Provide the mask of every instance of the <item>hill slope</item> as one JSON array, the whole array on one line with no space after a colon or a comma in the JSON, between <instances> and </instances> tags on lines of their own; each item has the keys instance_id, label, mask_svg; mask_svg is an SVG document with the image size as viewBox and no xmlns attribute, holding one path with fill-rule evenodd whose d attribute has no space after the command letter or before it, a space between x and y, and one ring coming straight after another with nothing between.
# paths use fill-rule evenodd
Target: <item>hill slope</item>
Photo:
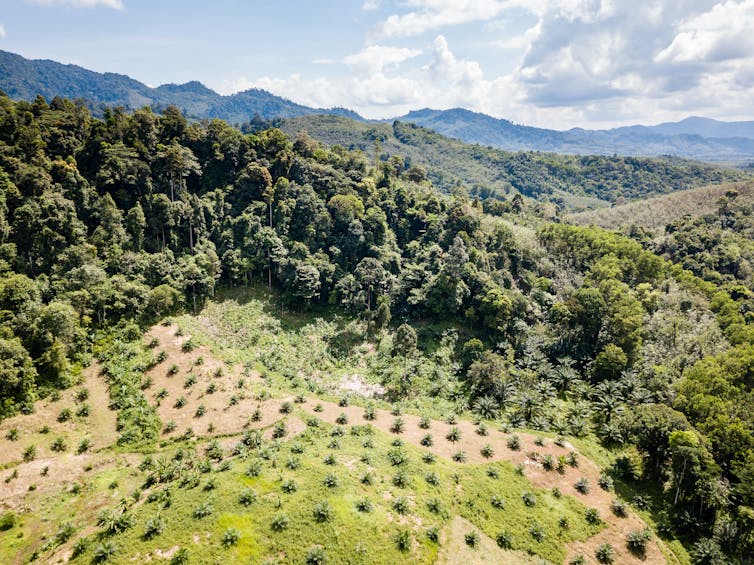
<instances>
[{"instance_id":1,"label":"hill slope","mask_svg":"<svg viewBox=\"0 0 754 565\"><path fill-rule=\"evenodd\" d=\"M421 165L427 169L429 178L437 187L449 192L458 183L483 197L519 192L526 196L560 201L569 206L587 204L591 207L620 199L634 199L707 184L747 178L742 172L675 158L639 158L595 156L582 157L531 152L514 153L477 145L470 145L409 123L369 124L337 116L304 116L278 122L282 130L293 136L302 131L329 145L337 144L350 149L358 149L373 157L377 150L384 161L390 155L401 155L407 163ZM588 197L578 201L573 197Z\"/></svg>"},{"instance_id":2,"label":"hill slope","mask_svg":"<svg viewBox=\"0 0 754 565\"><path fill-rule=\"evenodd\" d=\"M218 118L235 123L248 122L257 115L266 119L277 117L290 117L315 113L324 114L332 113L357 118L358 114L344 109L316 109L300 105L260 89L253 89L223 97L195 80L181 85L170 84L152 88L127 76L113 73L99 73L74 65L66 65L48 60L30 60L12 53L0 50L0 88L13 99L33 100L37 95L41 95L49 101L58 96L87 101L89 107L99 114L105 106L122 106L128 109L137 109L149 105L157 112L169 105L176 105L188 116L196 118Z\"/></svg>"}]
</instances>

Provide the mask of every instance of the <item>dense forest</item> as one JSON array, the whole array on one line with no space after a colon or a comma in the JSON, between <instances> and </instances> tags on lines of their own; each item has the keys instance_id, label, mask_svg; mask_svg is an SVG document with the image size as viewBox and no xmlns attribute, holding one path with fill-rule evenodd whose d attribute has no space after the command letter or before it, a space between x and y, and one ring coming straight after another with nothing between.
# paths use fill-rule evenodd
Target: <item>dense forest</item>
<instances>
[{"instance_id":1,"label":"dense forest","mask_svg":"<svg viewBox=\"0 0 754 565\"><path fill-rule=\"evenodd\" d=\"M479 200L460 185L443 195L431 184L432 173L396 154L372 156L338 146L324 146L302 133L292 139L274 127L246 134L219 120L192 124L173 106L158 115L146 108L130 114L113 108L99 121L83 107L64 99L17 102L0 96L0 417L33 409L34 400L71 383L88 360L91 344L112 328L134 321L146 324L183 308L197 313L220 286L265 285L291 310L337 309L368 322L371 333L396 328L393 354L401 359L423 354L422 320L444 321L457 331L448 379L416 379L407 371L386 377L385 392L393 400L423 394L452 398L483 417L499 419L514 427L553 431L577 437L593 436L620 453L613 472L624 482L663 486L665 517L659 528L687 539L697 563L747 562L754 549L754 308L747 246L735 257L733 242L719 231L736 225L740 246L751 230L751 209L736 209L733 194L721 205L723 214L700 225L679 221L662 249L651 250L629 237L603 230L547 221L541 206L521 198ZM537 156L530 169L546 175L548 157ZM603 175L603 165L589 174Z\"/></svg>"}]
</instances>

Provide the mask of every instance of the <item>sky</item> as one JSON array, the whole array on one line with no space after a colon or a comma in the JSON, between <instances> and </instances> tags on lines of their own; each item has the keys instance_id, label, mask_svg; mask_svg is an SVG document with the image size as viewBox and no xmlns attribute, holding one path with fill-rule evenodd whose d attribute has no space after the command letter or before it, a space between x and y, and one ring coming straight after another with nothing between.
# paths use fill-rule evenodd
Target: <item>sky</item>
<instances>
[{"instance_id":1,"label":"sky","mask_svg":"<svg viewBox=\"0 0 754 565\"><path fill-rule=\"evenodd\" d=\"M76 64L96 71L122 73L153 86L197 80L225 95L256 86L309 106L350 108L369 118L394 118L414 109L462 107L529 125L560 129L574 127L597 128L638 123L651 124L697 115L727 120L754 119L754 0L329 0L180 0L0 0L0 49L31 57Z\"/></svg>"}]
</instances>

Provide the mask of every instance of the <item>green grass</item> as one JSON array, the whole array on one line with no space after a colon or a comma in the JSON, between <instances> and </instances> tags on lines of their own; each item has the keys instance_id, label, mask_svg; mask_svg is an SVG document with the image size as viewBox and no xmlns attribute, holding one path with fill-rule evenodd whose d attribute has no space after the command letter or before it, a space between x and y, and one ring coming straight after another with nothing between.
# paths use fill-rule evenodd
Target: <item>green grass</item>
<instances>
[{"instance_id":1,"label":"green grass","mask_svg":"<svg viewBox=\"0 0 754 565\"><path fill-rule=\"evenodd\" d=\"M245 460L235 457L227 471L214 470L200 475L196 488L178 488L180 478L172 486L172 504L165 509L153 501L134 506L135 527L111 537L119 549L112 562L128 562L132 556L176 545L189 548L192 562L210 562L225 554L230 562L261 562L276 555L284 562L300 563L314 545L323 545L331 562L396 563L407 559L394 541L399 531L407 528L416 542L410 558L412 563L433 563L439 546L425 537L426 528L434 525L441 529L454 514L463 516L493 539L503 529L512 535L514 549L525 551L555 562L563 561L565 543L593 535L600 527L588 525L583 518L585 506L568 496L557 500L547 491L535 489L507 463L495 463L500 477L493 479L486 474L488 465L460 465L440 458L433 464L422 463L421 450L408 445L400 447L409 458L403 465L393 465L388 457L394 437L372 429L373 449L363 448L366 427L357 428L362 435L353 435L351 426L340 440L341 449L329 450L331 426L323 425L287 442L267 442ZM142 537L147 520L158 515L165 521L165 531L149 539ZM284 466L294 444L304 446L300 467L293 471ZM325 501L332 507L332 518L320 523L312 513L317 504ZM392 507L392 500L403 495L409 500L409 513L400 516ZM288 528L277 533L270 527L274 517L284 513L290 522ZM234 527L240 534L237 545L224 547L222 534ZM204 518L193 518L194 508L209 501L214 511ZM406 488L395 487L391 479L399 468L409 478ZM239 502L240 494L250 488L258 495L255 501L246 507ZM86 553L73 562L88 563L100 536L94 535ZM261 461L261 473L255 478L244 474L251 461ZM535 493L537 505L526 508L520 498L526 491ZM92 488L101 492L112 479L109 474L98 477ZM338 474L339 486L329 489L322 485L328 473ZM546 537L537 543L528 530L539 523ZM493 493L506 499L505 509L495 509L490 502ZM287 480L295 480L299 488L288 495L280 487ZM366 498L372 503L372 512L359 512L357 502ZM431 470L439 477L438 485L429 485L423 477ZM567 532L559 529L556 522L565 515L572 526ZM440 502L441 512L433 513L426 503L434 498ZM324 457L333 451L338 459L334 466L324 464ZM371 471L375 479L370 486L361 482L362 474ZM212 477L216 487L208 492L201 487ZM359 460L368 451L371 465ZM139 474L142 481L149 472Z\"/></svg>"}]
</instances>

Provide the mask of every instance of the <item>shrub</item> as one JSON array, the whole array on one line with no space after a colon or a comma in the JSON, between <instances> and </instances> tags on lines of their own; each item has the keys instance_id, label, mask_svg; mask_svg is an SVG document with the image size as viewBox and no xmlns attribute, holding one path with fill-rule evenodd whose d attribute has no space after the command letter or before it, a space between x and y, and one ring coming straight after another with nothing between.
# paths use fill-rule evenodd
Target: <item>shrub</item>
<instances>
[{"instance_id":1,"label":"shrub","mask_svg":"<svg viewBox=\"0 0 754 565\"><path fill-rule=\"evenodd\" d=\"M364 411L363 418L366 420L371 421L375 420L376 416L375 412L374 407L370 406L367 406Z\"/></svg>"},{"instance_id":2,"label":"shrub","mask_svg":"<svg viewBox=\"0 0 754 565\"><path fill-rule=\"evenodd\" d=\"M93 558L93 562L99 563L107 561L117 553L118 547L114 542L108 540L100 543L96 546L94 551Z\"/></svg>"},{"instance_id":3,"label":"shrub","mask_svg":"<svg viewBox=\"0 0 754 565\"><path fill-rule=\"evenodd\" d=\"M9 510L0 515L0 531L6 531L14 527L17 522L17 518L16 514L12 511Z\"/></svg>"},{"instance_id":4,"label":"shrub","mask_svg":"<svg viewBox=\"0 0 754 565\"><path fill-rule=\"evenodd\" d=\"M79 443L77 447L77 454L81 454L89 450L90 449L92 444L90 439L88 438L83 438Z\"/></svg>"},{"instance_id":5,"label":"shrub","mask_svg":"<svg viewBox=\"0 0 754 565\"><path fill-rule=\"evenodd\" d=\"M163 433L167 434L173 432L177 427L177 423L173 420L169 420L171 421L167 422L163 429Z\"/></svg>"},{"instance_id":6,"label":"shrub","mask_svg":"<svg viewBox=\"0 0 754 565\"><path fill-rule=\"evenodd\" d=\"M206 390L206 394L213 394L217 391L217 387L216 383L212 382L207 386Z\"/></svg>"},{"instance_id":7,"label":"shrub","mask_svg":"<svg viewBox=\"0 0 754 565\"><path fill-rule=\"evenodd\" d=\"M57 421L61 423L67 422L67 421L71 420L73 415L72 411L68 408L66 408L61 411L57 417Z\"/></svg>"},{"instance_id":8,"label":"shrub","mask_svg":"<svg viewBox=\"0 0 754 565\"><path fill-rule=\"evenodd\" d=\"M505 506L505 501L503 497L499 495L492 495L491 499L490 500L492 506L497 509L503 509Z\"/></svg>"},{"instance_id":9,"label":"shrub","mask_svg":"<svg viewBox=\"0 0 754 565\"><path fill-rule=\"evenodd\" d=\"M433 438L431 434L426 434L421 438L420 443L422 446L429 447L433 445Z\"/></svg>"},{"instance_id":10,"label":"shrub","mask_svg":"<svg viewBox=\"0 0 754 565\"><path fill-rule=\"evenodd\" d=\"M536 505L536 498L534 494L530 492L524 492L521 497L524 504L528 507L532 507Z\"/></svg>"},{"instance_id":11,"label":"shrub","mask_svg":"<svg viewBox=\"0 0 754 565\"><path fill-rule=\"evenodd\" d=\"M442 514L442 504L440 500L436 498L432 498L427 501L427 507L429 511L435 514Z\"/></svg>"},{"instance_id":12,"label":"shrub","mask_svg":"<svg viewBox=\"0 0 754 565\"><path fill-rule=\"evenodd\" d=\"M614 483L613 478L605 473L601 473L599 477L598 482L600 488L606 491L612 491L614 487Z\"/></svg>"},{"instance_id":13,"label":"shrub","mask_svg":"<svg viewBox=\"0 0 754 565\"><path fill-rule=\"evenodd\" d=\"M430 472L425 475L425 481L429 484L435 486L439 485L440 480L438 475L434 472Z\"/></svg>"},{"instance_id":14,"label":"shrub","mask_svg":"<svg viewBox=\"0 0 754 565\"><path fill-rule=\"evenodd\" d=\"M494 450L490 444L485 444L480 450L481 455L486 458L491 458L494 454Z\"/></svg>"},{"instance_id":15,"label":"shrub","mask_svg":"<svg viewBox=\"0 0 754 565\"><path fill-rule=\"evenodd\" d=\"M195 417L198 418L203 417L206 413L206 408L204 404L200 404L197 408L195 412Z\"/></svg>"},{"instance_id":16,"label":"shrub","mask_svg":"<svg viewBox=\"0 0 754 565\"><path fill-rule=\"evenodd\" d=\"M283 414L290 414L293 410L293 406L291 402L287 401L286 401L282 403L280 407L279 412Z\"/></svg>"},{"instance_id":17,"label":"shrub","mask_svg":"<svg viewBox=\"0 0 754 565\"><path fill-rule=\"evenodd\" d=\"M370 500L366 498L364 498L357 501L355 505L356 508L359 512L368 513L372 512L373 506Z\"/></svg>"},{"instance_id":18,"label":"shrub","mask_svg":"<svg viewBox=\"0 0 754 565\"><path fill-rule=\"evenodd\" d=\"M323 411L323 406L320 402L313 407L313 410L318 413Z\"/></svg>"},{"instance_id":19,"label":"shrub","mask_svg":"<svg viewBox=\"0 0 754 565\"><path fill-rule=\"evenodd\" d=\"M421 416L419 422L419 428L424 429L429 429L431 425L431 421L428 417L424 416Z\"/></svg>"},{"instance_id":20,"label":"shrub","mask_svg":"<svg viewBox=\"0 0 754 565\"><path fill-rule=\"evenodd\" d=\"M390 427L390 431L394 433L399 434L403 432L405 428L405 423L403 419L397 416L393 422Z\"/></svg>"},{"instance_id":21,"label":"shrub","mask_svg":"<svg viewBox=\"0 0 754 565\"><path fill-rule=\"evenodd\" d=\"M289 526L290 521L286 514L282 513L276 515L273 519L271 523L271 528L273 531L280 532L286 530Z\"/></svg>"},{"instance_id":22,"label":"shrub","mask_svg":"<svg viewBox=\"0 0 754 565\"><path fill-rule=\"evenodd\" d=\"M398 470L392 477L392 484L397 487L402 488L406 488L409 484L409 478L407 474L402 470Z\"/></svg>"},{"instance_id":23,"label":"shrub","mask_svg":"<svg viewBox=\"0 0 754 565\"><path fill-rule=\"evenodd\" d=\"M584 554L579 554L575 556L570 560L569 565L586 565L586 558L582 555Z\"/></svg>"},{"instance_id":24,"label":"shrub","mask_svg":"<svg viewBox=\"0 0 754 565\"><path fill-rule=\"evenodd\" d=\"M314 506L313 512L313 516L316 521L322 523L327 522L331 520L333 516L333 510L330 504L326 501L321 501Z\"/></svg>"},{"instance_id":25,"label":"shrub","mask_svg":"<svg viewBox=\"0 0 754 565\"><path fill-rule=\"evenodd\" d=\"M467 457L464 451L460 450L453 454L452 459L456 462L460 463L464 463L467 459Z\"/></svg>"},{"instance_id":26,"label":"shrub","mask_svg":"<svg viewBox=\"0 0 754 565\"><path fill-rule=\"evenodd\" d=\"M206 517L213 513L213 508L210 502L205 501L194 508L193 512L192 514L194 518L198 519Z\"/></svg>"},{"instance_id":27,"label":"shrub","mask_svg":"<svg viewBox=\"0 0 754 565\"><path fill-rule=\"evenodd\" d=\"M335 488L340 485L340 481L337 475L333 473L328 473L325 477L323 481L324 486L331 488Z\"/></svg>"},{"instance_id":28,"label":"shrub","mask_svg":"<svg viewBox=\"0 0 754 565\"><path fill-rule=\"evenodd\" d=\"M427 452L422 455L422 461L425 463L430 464L435 462L436 458L434 454L430 452Z\"/></svg>"},{"instance_id":29,"label":"shrub","mask_svg":"<svg viewBox=\"0 0 754 565\"><path fill-rule=\"evenodd\" d=\"M197 345L195 341L193 341L193 338L190 338L184 342L181 347L182 351L185 352L189 352L193 351L196 347Z\"/></svg>"},{"instance_id":30,"label":"shrub","mask_svg":"<svg viewBox=\"0 0 754 565\"><path fill-rule=\"evenodd\" d=\"M576 469L579 465L578 458L578 453L574 452L575 451L570 451L566 457L567 464L572 467Z\"/></svg>"},{"instance_id":31,"label":"shrub","mask_svg":"<svg viewBox=\"0 0 754 565\"><path fill-rule=\"evenodd\" d=\"M284 493L289 494L293 493L297 491L297 484L294 480L290 479L285 481L281 485L281 489Z\"/></svg>"},{"instance_id":32,"label":"shrub","mask_svg":"<svg viewBox=\"0 0 754 565\"><path fill-rule=\"evenodd\" d=\"M285 422L279 421L274 424L273 428L272 437L276 439L279 439L287 435L287 428Z\"/></svg>"},{"instance_id":33,"label":"shrub","mask_svg":"<svg viewBox=\"0 0 754 565\"><path fill-rule=\"evenodd\" d=\"M630 532L627 536L627 548L633 553L641 557L645 555L647 545L651 537L651 533L647 528Z\"/></svg>"},{"instance_id":34,"label":"shrub","mask_svg":"<svg viewBox=\"0 0 754 565\"><path fill-rule=\"evenodd\" d=\"M446 436L447 440L454 443L459 441L461 438L461 433L459 429L455 426L453 426Z\"/></svg>"},{"instance_id":35,"label":"shrub","mask_svg":"<svg viewBox=\"0 0 754 565\"><path fill-rule=\"evenodd\" d=\"M177 364L173 364L169 367L168 371L168 375L174 375L178 373L179 372L179 368Z\"/></svg>"},{"instance_id":36,"label":"shrub","mask_svg":"<svg viewBox=\"0 0 754 565\"><path fill-rule=\"evenodd\" d=\"M435 543L439 543L439 530L437 526L430 526L426 531L426 535L429 540Z\"/></svg>"},{"instance_id":37,"label":"shrub","mask_svg":"<svg viewBox=\"0 0 754 565\"><path fill-rule=\"evenodd\" d=\"M531 536L535 541L540 542L544 540L545 534L544 530L541 525L535 523L535 524L530 527L529 532Z\"/></svg>"},{"instance_id":38,"label":"shrub","mask_svg":"<svg viewBox=\"0 0 754 565\"><path fill-rule=\"evenodd\" d=\"M87 388L82 388L77 391L77 392L75 396L76 401L78 402L82 402L86 401L89 397L89 392Z\"/></svg>"},{"instance_id":39,"label":"shrub","mask_svg":"<svg viewBox=\"0 0 754 565\"><path fill-rule=\"evenodd\" d=\"M188 563L189 557L189 553L188 549L184 548L180 548L174 555L170 561L170 565L184 565Z\"/></svg>"},{"instance_id":40,"label":"shrub","mask_svg":"<svg viewBox=\"0 0 754 565\"><path fill-rule=\"evenodd\" d=\"M321 546L314 546L308 550L306 555L305 560L306 565L324 565L327 563L327 559L326 554L324 550Z\"/></svg>"},{"instance_id":41,"label":"shrub","mask_svg":"<svg viewBox=\"0 0 754 565\"><path fill-rule=\"evenodd\" d=\"M336 420L335 420L337 424L341 425L345 425L348 424L348 418L346 414L342 413L337 416Z\"/></svg>"},{"instance_id":42,"label":"shrub","mask_svg":"<svg viewBox=\"0 0 754 565\"><path fill-rule=\"evenodd\" d=\"M36 458L37 450L36 445L32 444L25 449L23 453L23 460L26 462L32 461Z\"/></svg>"},{"instance_id":43,"label":"shrub","mask_svg":"<svg viewBox=\"0 0 754 565\"><path fill-rule=\"evenodd\" d=\"M240 532L235 528L230 527L224 533L222 537L222 545L227 548L233 546L237 545L240 539Z\"/></svg>"},{"instance_id":44,"label":"shrub","mask_svg":"<svg viewBox=\"0 0 754 565\"><path fill-rule=\"evenodd\" d=\"M370 472L366 472L361 476L360 480L361 484L368 485L372 485L374 480L374 475Z\"/></svg>"},{"instance_id":45,"label":"shrub","mask_svg":"<svg viewBox=\"0 0 754 565\"><path fill-rule=\"evenodd\" d=\"M552 496L557 499L558 499L562 498L562 494L561 490L557 487L553 487L553 489L551 491Z\"/></svg>"},{"instance_id":46,"label":"shrub","mask_svg":"<svg viewBox=\"0 0 754 565\"><path fill-rule=\"evenodd\" d=\"M143 534L143 538L148 540L153 538L159 535L163 532L165 527L165 523L163 519L158 516L148 518L145 524L145 529Z\"/></svg>"},{"instance_id":47,"label":"shrub","mask_svg":"<svg viewBox=\"0 0 754 565\"><path fill-rule=\"evenodd\" d=\"M584 477L579 479L574 483L574 487L579 494L587 495L590 491L590 487L588 479Z\"/></svg>"},{"instance_id":48,"label":"shrub","mask_svg":"<svg viewBox=\"0 0 754 565\"><path fill-rule=\"evenodd\" d=\"M301 464L301 463L300 459L296 457L291 457L289 458L288 458L285 464L286 468L290 470L295 470L299 468Z\"/></svg>"},{"instance_id":49,"label":"shrub","mask_svg":"<svg viewBox=\"0 0 754 565\"><path fill-rule=\"evenodd\" d=\"M256 502L258 498L256 492L252 489L244 489L239 495L238 502L243 506L247 507Z\"/></svg>"},{"instance_id":50,"label":"shrub","mask_svg":"<svg viewBox=\"0 0 754 565\"><path fill-rule=\"evenodd\" d=\"M503 530L497 534L495 539L498 546L503 549L511 549L513 541L512 540L512 536L507 532Z\"/></svg>"},{"instance_id":51,"label":"shrub","mask_svg":"<svg viewBox=\"0 0 754 565\"><path fill-rule=\"evenodd\" d=\"M409 510L409 503L407 498L403 496L399 496L394 500L392 504L392 508L399 514L406 514Z\"/></svg>"},{"instance_id":52,"label":"shrub","mask_svg":"<svg viewBox=\"0 0 754 565\"><path fill-rule=\"evenodd\" d=\"M612 502L611 507L612 512L619 517L627 517L627 506L625 502L617 499Z\"/></svg>"},{"instance_id":53,"label":"shrub","mask_svg":"<svg viewBox=\"0 0 754 565\"><path fill-rule=\"evenodd\" d=\"M507 447L512 450L517 451L520 449L521 445L520 439L518 435L514 434L508 438L507 443Z\"/></svg>"},{"instance_id":54,"label":"shrub","mask_svg":"<svg viewBox=\"0 0 754 565\"><path fill-rule=\"evenodd\" d=\"M84 403L79 406L79 407L76 412L76 416L79 417L88 417L90 413L90 407L88 403Z\"/></svg>"},{"instance_id":55,"label":"shrub","mask_svg":"<svg viewBox=\"0 0 754 565\"><path fill-rule=\"evenodd\" d=\"M570 523L567 517L563 517L559 518L558 523L559 528L562 530L566 530L570 528Z\"/></svg>"},{"instance_id":56,"label":"shrub","mask_svg":"<svg viewBox=\"0 0 754 565\"><path fill-rule=\"evenodd\" d=\"M495 466L491 466L487 468L486 473L488 477L495 479L499 478L499 471L497 467Z\"/></svg>"},{"instance_id":57,"label":"shrub","mask_svg":"<svg viewBox=\"0 0 754 565\"><path fill-rule=\"evenodd\" d=\"M387 457L390 462L393 466L398 466L406 464L408 461L408 453L404 449L398 448L388 450Z\"/></svg>"},{"instance_id":58,"label":"shrub","mask_svg":"<svg viewBox=\"0 0 754 565\"><path fill-rule=\"evenodd\" d=\"M175 402L174 404L174 408L179 409L185 406L187 402L186 398L184 396L180 396Z\"/></svg>"},{"instance_id":59,"label":"shrub","mask_svg":"<svg viewBox=\"0 0 754 565\"><path fill-rule=\"evenodd\" d=\"M614 557L615 551L612 545L606 542L600 544L595 552L595 556L600 563L605 564L612 564L614 561Z\"/></svg>"},{"instance_id":60,"label":"shrub","mask_svg":"<svg viewBox=\"0 0 754 565\"><path fill-rule=\"evenodd\" d=\"M67 444L64 438L60 437L56 437L51 444L50 449L54 452L63 452L67 450Z\"/></svg>"},{"instance_id":61,"label":"shrub","mask_svg":"<svg viewBox=\"0 0 754 565\"><path fill-rule=\"evenodd\" d=\"M546 443L545 438L542 436L537 436L534 441L534 444L541 447L544 447Z\"/></svg>"},{"instance_id":62,"label":"shrub","mask_svg":"<svg viewBox=\"0 0 754 565\"><path fill-rule=\"evenodd\" d=\"M598 510L594 508L588 508L585 514L585 518L588 523L593 524L599 524L601 521Z\"/></svg>"},{"instance_id":63,"label":"shrub","mask_svg":"<svg viewBox=\"0 0 754 565\"><path fill-rule=\"evenodd\" d=\"M472 530L464 535L464 540L467 546L472 547L470 548L475 549L478 547L480 540L479 534L475 531Z\"/></svg>"},{"instance_id":64,"label":"shrub","mask_svg":"<svg viewBox=\"0 0 754 565\"><path fill-rule=\"evenodd\" d=\"M329 465L331 466L336 464L337 462L335 457L334 454L330 453L323 460L324 464Z\"/></svg>"},{"instance_id":65,"label":"shrub","mask_svg":"<svg viewBox=\"0 0 754 565\"><path fill-rule=\"evenodd\" d=\"M75 558L82 554L86 551L88 545L86 538L79 538L74 543L72 547L71 558Z\"/></svg>"},{"instance_id":66,"label":"shrub","mask_svg":"<svg viewBox=\"0 0 754 565\"><path fill-rule=\"evenodd\" d=\"M489 432L488 427L482 422L477 425L475 431L478 435L483 436L483 437L488 436Z\"/></svg>"},{"instance_id":67,"label":"shrub","mask_svg":"<svg viewBox=\"0 0 754 565\"><path fill-rule=\"evenodd\" d=\"M10 441L17 441L19 437L19 432L17 428L14 427L9 429L9 430L6 434L6 438Z\"/></svg>"}]
</instances>

